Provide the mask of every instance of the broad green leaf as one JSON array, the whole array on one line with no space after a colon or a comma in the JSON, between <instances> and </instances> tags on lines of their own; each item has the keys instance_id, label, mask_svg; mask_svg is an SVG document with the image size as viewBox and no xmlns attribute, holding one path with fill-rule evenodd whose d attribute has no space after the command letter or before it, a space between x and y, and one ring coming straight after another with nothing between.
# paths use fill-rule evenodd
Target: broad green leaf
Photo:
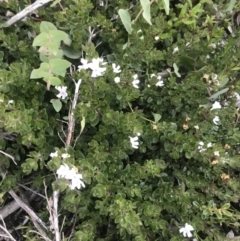
<instances>
[{"instance_id":1,"label":"broad green leaf","mask_svg":"<svg viewBox=\"0 0 240 241\"><path fill-rule=\"evenodd\" d=\"M222 94L227 92L229 89L230 88L225 88L221 90L209 97L210 100L214 100L218 98L218 96Z\"/></svg>"},{"instance_id":2,"label":"broad green leaf","mask_svg":"<svg viewBox=\"0 0 240 241\"><path fill-rule=\"evenodd\" d=\"M46 42L50 41L49 40L49 35L47 33L43 32L44 33L41 33L37 36L36 37L33 42L32 46L45 46Z\"/></svg>"},{"instance_id":3,"label":"broad green leaf","mask_svg":"<svg viewBox=\"0 0 240 241\"><path fill-rule=\"evenodd\" d=\"M140 0L142 8L143 8L143 12L142 14L145 20L151 25L152 25L151 20L150 5L150 1L148 0Z\"/></svg>"},{"instance_id":4,"label":"broad green leaf","mask_svg":"<svg viewBox=\"0 0 240 241\"><path fill-rule=\"evenodd\" d=\"M31 73L30 79L34 79L45 78L49 78L53 75L52 74L40 69L40 68L38 69L34 69Z\"/></svg>"},{"instance_id":5,"label":"broad green leaf","mask_svg":"<svg viewBox=\"0 0 240 241\"><path fill-rule=\"evenodd\" d=\"M130 35L132 32L131 22L131 18L128 11L123 9L119 9L118 13L125 28Z\"/></svg>"},{"instance_id":6,"label":"broad green leaf","mask_svg":"<svg viewBox=\"0 0 240 241\"><path fill-rule=\"evenodd\" d=\"M43 32L47 33L51 30L57 30L56 26L51 23L52 22L42 21L40 25L40 32L43 33Z\"/></svg>"},{"instance_id":7,"label":"broad green leaf","mask_svg":"<svg viewBox=\"0 0 240 241\"><path fill-rule=\"evenodd\" d=\"M57 44L57 42L47 42L46 45L48 48L51 54L52 53L55 57L58 53L60 45L60 40Z\"/></svg>"},{"instance_id":8,"label":"broad green leaf","mask_svg":"<svg viewBox=\"0 0 240 241\"><path fill-rule=\"evenodd\" d=\"M63 46L62 48L63 54L67 57L71 59L79 59L81 56L81 51L79 50L75 50L72 48L68 46Z\"/></svg>"},{"instance_id":9,"label":"broad green leaf","mask_svg":"<svg viewBox=\"0 0 240 241\"><path fill-rule=\"evenodd\" d=\"M180 73L178 71L179 69L177 65L176 64L175 62L173 65L173 66L175 74L179 77L181 77Z\"/></svg>"},{"instance_id":10,"label":"broad green leaf","mask_svg":"<svg viewBox=\"0 0 240 241\"><path fill-rule=\"evenodd\" d=\"M60 100L58 99L53 99L49 102L51 102L56 112L59 112L61 110L62 106L62 104Z\"/></svg>"},{"instance_id":11,"label":"broad green leaf","mask_svg":"<svg viewBox=\"0 0 240 241\"><path fill-rule=\"evenodd\" d=\"M163 116L159 115L161 114L155 113L152 112L152 113L154 117L154 122L157 123L158 123L158 122L161 118Z\"/></svg>"},{"instance_id":12,"label":"broad green leaf","mask_svg":"<svg viewBox=\"0 0 240 241\"><path fill-rule=\"evenodd\" d=\"M61 59L51 59L50 58L49 63L51 67L51 72L56 75L58 75L64 77L66 73L66 69L70 67L71 65L72 64L68 61Z\"/></svg>"},{"instance_id":13,"label":"broad green leaf","mask_svg":"<svg viewBox=\"0 0 240 241\"><path fill-rule=\"evenodd\" d=\"M231 12L233 9L236 3L236 0L231 0L229 6L226 10L226 12Z\"/></svg>"},{"instance_id":14,"label":"broad green leaf","mask_svg":"<svg viewBox=\"0 0 240 241\"><path fill-rule=\"evenodd\" d=\"M169 1L171 0L162 0L163 2L166 14L169 15L169 11L170 7L169 6Z\"/></svg>"},{"instance_id":15,"label":"broad green leaf","mask_svg":"<svg viewBox=\"0 0 240 241\"><path fill-rule=\"evenodd\" d=\"M51 40L54 42L58 43L59 42L64 41L64 40L69 38L68 34L67 34L64 32L60 30L51 30L50 32L49 30L49 35Z\"/></svg>"},{"instance_id":16,"label":"broad green leaf","mask_svg":"<svg viewBox=\"0 0 240 241\"><path fill-rule=\"evenodd\" d=\"M47 79L50 81L50 85L57 86L59 86L61 83L61 81L58 77L52 76Z\"/></svg>"}]
</instances>

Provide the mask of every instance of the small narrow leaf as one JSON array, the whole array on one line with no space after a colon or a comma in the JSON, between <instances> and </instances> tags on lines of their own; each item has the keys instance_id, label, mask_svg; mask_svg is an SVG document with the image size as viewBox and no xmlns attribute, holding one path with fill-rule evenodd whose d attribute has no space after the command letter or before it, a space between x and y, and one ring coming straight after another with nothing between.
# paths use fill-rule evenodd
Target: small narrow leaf
<instances>
[{"instance_id":1,"label":"small narrow leaf","mask_svg":"<svg viewBox=\"0 0 240 241\"><path fill-rule=\"evenodd\" d=\"M132 32L131 22L131 18L128 11L123 9L119 9L118 13L125 28L128 33L131 34Z\"/></svg>"},{"instance_id":2,"label":"small narrow leaf","mask_svg":"<svg viewBox=\"0 0 240 241\"><path fill-rule=\"evenodd\" d=\"M81 127L80 136L83 131L85 127L85 123L86 119L83 115L81 123Z\"/></svg>"},{"instance_id":3,"label":"small narrow leaf","mask_svg":"<svg viewBox=\"0 0 240 241\"><path fill-rule=\"evenodd\" d=\"M218 96L228 91L229 89L230 88L225 88L221 90L209 97L210 100L214 100L218 98Z\"/></svg>"},{"instance_id":4,"label":"small narrow leaf","mask_svg":"<svg viewBox=\"0 0 240 241\"><path fill-rule=\"evenodd\" d=\"M175 74L179 77L181 77L180 73L178 71L179 69L177 65L176 64L175 62L173 65L173 66Z\"/></svg>"},{"instance_id":5,"label":"small narrow leaf","mask_svg":"<svg viewBox=\"0 0 240 241\"><path fill-rule=\"evenodd\" d=\"M61 110L62 106L62 104L60 100L58 99L53 99L49 102L51 102L56 112L59 112Z\"/></svg>"}]
</instances>

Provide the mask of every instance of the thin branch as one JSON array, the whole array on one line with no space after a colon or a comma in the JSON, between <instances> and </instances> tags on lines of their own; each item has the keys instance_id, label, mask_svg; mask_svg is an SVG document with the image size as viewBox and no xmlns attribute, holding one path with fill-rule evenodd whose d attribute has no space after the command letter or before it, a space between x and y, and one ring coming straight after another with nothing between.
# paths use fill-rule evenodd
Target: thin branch
<instances>
[{"instance_id":1,"label":"thin branch","mask_svg":"<svg viewBox=\"0 0 240 241\"><path fill-rule=\"evenodd\" d=\"M59 230L58 212L58 202L59 194L59 190L55 190L53 193L53 217L55 237L55 241L60 241L61 239L60 233Z\"/></svg>"},{"instance_id":2,"label":"thin branch","mask_svg":"<svg viewBox=\"0 0 240 241\"><path fill-rule=\"evenodd\" d=\"M16 161L15 163L15 158L11 155L1 150L0 149L0 153L1 153L6 156L10 158L11 158L15 165L17 165Z\"/></svg>"},{"instance_id":3,"label":"thin branch","mask_svg":"<svg viewBox=\"0 0 240 241\"><path fill-rule=\"evenodd\" d=\"M68 121L69 119L68 131L66 139L66 147L69 146L70 146L72 140L72 136L74 131L75 125L75 120L73 112L76 107L77 102L79 94L79 90L81 82L81 80L78 80L77 84L73 79L75 86L75 91L74 96L70 110L72 110L69 112Z\"/></svg>"},{"instance_id":4,"label":"thin branch","mask_svg":"<svg viewBox=\"0 0 240 241\"><path fill-rule=\"evenodd\" d=\"M12 241L16 241L7 229L6 225L2 217L1 216L1 220L3 224L3 225L4 226L0 225L0 229L4 231L7 235L6 238L10 238ZM2 237L5 235L1 235Z\"/></svg>"},{"instance_id":5,"label":"thin branch","mask_svg":"<svg viewBox=\"0 0 240 241\"><path fill-rule=\"evenodd\" d=\"M42 236L45 240L50 241L51 241L48 237L45 232L40 226L39 224L47 230L49 230L48 229L44 223L36 214L24 201L23 202L19 196L12 190L10 190L9 193L15 200L21 208L25 210L25 211L30 217L34 225L38 231Z\"/></svg>"},{"instance_id":6,"label":"thin branch","mask_svg":"<svg viewBox=\"0 0 240 241\"><path fill-rule=\"evenodd\" d=\"M27 16L29 14L33 12L44 5L48 3L53 0L38 0L32 4L28 6L20 12L15 15L11 18L5 23L8 26L10 26Z\"/></svg>"}]
</instances>

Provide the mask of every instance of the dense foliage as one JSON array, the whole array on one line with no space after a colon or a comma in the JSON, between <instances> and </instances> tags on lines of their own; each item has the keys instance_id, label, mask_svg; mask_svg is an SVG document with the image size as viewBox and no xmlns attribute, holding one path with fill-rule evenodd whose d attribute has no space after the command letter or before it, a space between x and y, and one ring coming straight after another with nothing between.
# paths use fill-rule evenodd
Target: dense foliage
<instances>
[{"instance_id":1,"label":"dense foliage","mask_svg":"<svg viewBox=\"0 0 240 241\"><path fill-rule=\"evenodd\" d=\"M239 141L240 137L238 109L236 105L236 96L240 88L238 79L240 70L239 31L234 18L239 2L232 10L227 1L196 0L182 1L170 1L170 10L168 16L162 3L153 2L151 6L151 26L142 16L136 17L141 10L140 2L134 1L64 0L54 6L47 5L23 22L0 30L0 102L1 150L15 158L16 165L7 155L1 154L0 167L2 173L7 173L0 186L0 200L2 207L10 201L8 192L11 188L18 192L21 184L50 197L54 190L60 189L59 208L59 224L66 240L96 241L131 240L137 241L154 240L187 240L178 230L189 222L194 228L192 239L211 241L224 239L231 229L237 235L239 231L239 200L240 196L239 171ZM50 22L71 39L71 44L60 40L57 49L62 51L58 57L73 65L63 74L53 73L56 82L47 87L42 77L30 78L32 71L39 68L41 63L49 61L41 56L38 45L33 46L34 39L40 34L40 25L44 22ZM64 163L75 166L82 175L86 188L71 190L62 179L56 179L56 170ZM74 95L75 81L81 80L78 102L74 112L76 123L70 146L64 143L69 111ZM104 58L106 70L102 76L92 78L90 69L78 70L81 57L89 61L99 57ZM45 223L50 224L46 200L42 199L30 204ZM22 1L0 2L0 12L3 17L9 10L17 12L27 4ZM132 27L131 35L127 32L118 14L118 9L128 9L132 19L137 18ZM19 231L25 240L41 240L37 233L29 232L35 228L30 221ZM56 96L58 92L53 85L67 86L68 97L61 101ZM139 148L132 148L130 137L135 137L139 133ZM61 154L68 153L69 158L49 157L55 151ZM113 62L121 67L121 73L114 73L112 66ZM140 81L139 88L135 88L132 82L135 74ZM23 221L19 218L13 225L17 226ZM53 239L54 235L49 230L48 235ZM116 76L120 77L120 81L114 81ZM48 57L49 53L41 52Z\"/></svg>"}]
</instances>

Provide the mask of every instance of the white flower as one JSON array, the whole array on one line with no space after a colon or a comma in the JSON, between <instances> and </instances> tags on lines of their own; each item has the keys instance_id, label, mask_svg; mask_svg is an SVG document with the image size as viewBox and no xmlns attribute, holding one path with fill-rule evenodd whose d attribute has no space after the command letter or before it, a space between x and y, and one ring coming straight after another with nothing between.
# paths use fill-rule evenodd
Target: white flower
<instances>
[{"instance_id":1,"label":"white flower","mask_svg":"<svg viewBox=\"0 0 240 241\"><path fill-rule=\"evenodd\" d=\"M204 144L201 140L199 143L198 149L200 153L201 152L205 151L207 150L203 148Z\"/></svg>"},{"instance_id":2,"label":"white flower","mask_svg":"<svg viewBox=\"0 0 240 241\"><path fill-rule=\"evenodd\" d=\"M155 85L160 87L164 86L164 82L161 80L160 80L156 83L157 84Z\"/></svg>"},{"instance_id":3,"label":"white flower","mask_svg":"<svg viewBox=\"0 0 240 241\"><path fill-rule=\"evenodd\" d=\"M211 110L217 109L221 109L221 106L219 102L217 101L215 101L212 106Z\"/></svg>"},{"instance_id":4,"label":"white flower","mask_svg":"<svg viewBox=\"0 0 240 241\"><path fill-rule=\"evenodd\" d=\"M155 74L151 74L150 77L152 78L157 76Z\"/></svg>"},{"instance_id":5,"label":"white flower","mask_svg":"<svg viewBox=\"0 0 240 241\"><path fill-rule=\"evenodd\" d=\"M138 137L140 134L139 132L136 137L131 137L129 136L132 147L132 148L137 149L138 149L139 145Z\"/></svg>"},{"instance_id":6,"label":"white flower","mask_svg":"<svg viewBox=\"0 0 240 241\"><path fill-rule=\"evenodd\" d=\"M184 237L188 237L188 238L192 237L192 235L191 231L195 230L194 229L192 226L187 223L186 222L185 227L180 228L179 232L180 232L181 234L182 232Z\"/></svg>"},{"instance_id":7,"label":"white flower","mask_svg":"<svg viewBox=\"0 0 240 241\"><path fill-rule=\"evenodd\" d=\"M67 86L61 86L63 87L59 86L54 87L59 91L59 94L57 96L58 98L65 99L68 95L66 91L67 90Z\"/></svg>"},{"instance_id":8,"label":"white flower","mask_svg":"<svg viewBox=\"0 0 240 241\"><path fill-rule=\"evenodd\" d=\"M53 153L50 153L50 157L58 157L58 151L57 151Z\"/></svg>"},{"instance_id":9,"label":"white flower","mask_svg":"<svg viewBox=\"0 0 240 241\"><path fill-rule=\"evenodd\" d=\"M71 190L76 189L74 188L81 189L81 187L85 188L85 184L84 183L81 179L82 179L82 174L75 174L72 179L71 185L70 186Z\"/></svg>"},{"instance_id":10,"label":"white flower","mask_svg":"<svg viewBox=\"0 0 240 241\"><path fill-rule=\"evenodd\" d=\"M75 168L71 168L71 170L67 164L64 164L60 166L60 167L57 171L58 178L64 178L68 180L71 180L71 184L69 184L69 186L71 189L72 190L76 188L79 189L82 187L85 187L85 185L82 180L82 174L77 173Z\"/></svg>"},{"instance_id":11,"label":"white flower","mask_svg":"<svg viewBox=\"0 0 240 241\"><path fill-rule=\"evenodd\" d=\"M215 116L213 120L213 123L216 125L218 125L220 121L219 117L217 116Z\"/></svg>"},{"instance_id":12,"label":"white flower","mask_svg":"<svg viewBox=\"0 0 240 241\"><path fill-rule=\"evenodd\" d=\"M89 68L88 63L89 62L85 59L81 58L80 62L83 64L78 66L78 70L79 72L83 69L88 69Z\"/></svg>"},{"instance_id":13,"label":"white flower","mask_svg":"<svg viewBox=\"0 0 240 241\"><path fill-rule=\"evenodd\" d=\"M219 151L214 151L214 155L216 156L220 156Z\"/></svg>"},{"instance_id":14,"label":"white flower","mask_svg":"<svg viewBox=\"0 0 240 241\"><path fill-rule=\"evenodd\" d=\"M154 38L157 42L159 40L159 36L155 36Z\"/></svg>"},{"instance_id":15,"label":"white flower","mask_svg":"<svg viewBox=\"0 0 240 241\"><path fill-rule=\"evenodd\" d=\"M207 144L207 148L208 148L212 147L212 143L211 142Z\"/></svg>"},{"instance_id":16,"label":"white flower","mask_svg":"<svg viewBox=\"0 0 240 241\"><path fill-rule=\"evenodd\" d=\"M136 74L133 76L134 80L132 82L133 87L138 88L140 87L137 85L141 82L137 79L138 77L138 75Z\"/></svg>"},{"instance_id":17,"label":"white flower","mask_svg":"<svg viewBox=\"0 0 240 241\"><path fill-rule=\"evenodd\" d=\"M199 130L199 126L197 125L193 127L197 130Z\"/></svg>"},{"instance_id":18,"label":"white flower","mask_svg":"<svg viewBox=\"0 0 240 241\"><path fill-rule=\"evenodd\" d=\"M9 100L8 103L9 104L13 104L14 101L13 100Z\"/></svg>"},{"instance_id":19,"label":"white flower","mask_svg":"<svg viewBox=\"0 0 240 241\"><path fill-rule=\"evenodd\" d=\"M179 48L177 47L175 47L172 54L174 54L179 51Z\"/></svg>"},{"instance_id":20,"label":"white flower","mask_svg":"<svg viewBox=\"0 0 240 241\"><path fill-rule=\"evenodd\" d=\"M120 77L115 77L114 80L115 83L119 83L120 81Z\"/></svg>"},{"instance_id":21,"label":"white flower","mask_svg":"<svg viewBox=\"0 0 240 241\"><path fill-rule=\"evenodd\" d=\"M103 75L106 70L107 69L99 66L102 65L106 64L105 61L104 63L102 58L95 58L91 60L93 61L92 62L88 64L88 67L92 70L92 74L91 77L95 78Z\"/></svg>"},{"instance_id":22,"label":"white flower","mask_svg":"<svg viewBox=\"0 0 240 241\"><path fill-rule=\"evenodd\" d=\"M71 156L67 153L61 155L63 159L69 158Z\"/></svg>"},{"instance_id":23,"label":"white flower","mask_svg":"<svg viewBox=\"0 0 240 241\"><path fill-rule=\"evenodd\" d=\"M62 164L64 165L61 165L59 169L57 171L58 178L65 178L69 176L70 169L69 168L67 164Z\"/></svg>"},{"instance_id":24,"label":"white flower","mask_svg":"<svg viewBox=\"0 0 240 241\"><path fill-rule=\"evenodd\" d=\"M113 72L116 73L120 73L121 71L119 64L117 67L115 63L112 64Z\"/></svg>"}]
</instances>

